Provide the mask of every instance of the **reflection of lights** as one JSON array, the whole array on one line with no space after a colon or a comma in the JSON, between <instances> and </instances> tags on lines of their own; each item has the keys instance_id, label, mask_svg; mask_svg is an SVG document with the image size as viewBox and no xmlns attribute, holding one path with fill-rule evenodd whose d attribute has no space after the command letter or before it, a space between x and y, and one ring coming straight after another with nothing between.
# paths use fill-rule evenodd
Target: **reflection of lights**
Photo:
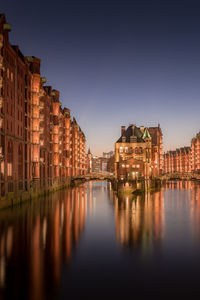
<instances>
[{"instance_id":1,"label":"reflection of lights","mask_svg":"<svg viewBox=\"0 0 200 300\"><path fill-rule=\"evenodd\" d=\"M11 253L12 249L13 232L13 228L11 227L9 227L7 233L7 239L6 244L7 256L9 257Z\"/></svg>"},{"instance_id":2,"label":"reflection of lights","mask_svg":"<svg viewBox=\"0 0 200 300\"><path fill-rule=\"evenodd\" d=\"M5 258L3 255L0 259L0 286L3 287L4 287L5 283Z\"/></svg>"},{"instance_id":3,"label":"reflection of lights","mask_svg":"<svg viewBox=\"0 0 200 300\"><path fill-rule=\"evenodd\" d=\"M42 231L43 246L45 249L46 244L46 240L47 228L47 224L46 217L43 222Z\"/></svg>"},{"instance_id":4,"label":"reflection of lights","mask_svg":"<svg viewBox=\"0 0 200 300\"><path fill-rule=\"evenodd\" d=\"M61 207L61 229L63 227L64 219L64 205L62 202Z\"/></svg>"}]
</instances>

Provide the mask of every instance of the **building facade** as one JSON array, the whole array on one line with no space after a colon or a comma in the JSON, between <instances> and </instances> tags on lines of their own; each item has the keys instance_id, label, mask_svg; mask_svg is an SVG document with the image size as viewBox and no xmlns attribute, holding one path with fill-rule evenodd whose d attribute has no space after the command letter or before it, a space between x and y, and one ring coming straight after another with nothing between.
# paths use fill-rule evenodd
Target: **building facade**
<instances>
[{"instance_id":1,"label":"building facade","mask_svg":"<svg viewBox=\"0 0 200 300\"><path fill-rule=\"evenodd\" d=\"M197 133L195 137L191 139L191 147L184 147L177 149L174 151L169 151L164 154L164 173L167 174L179 173L194 174L199 174L200 172L200 133Z\"/></svg>"},{"instance_id":2,"label":"building facade","mask_svg":"<svg viewBox=\"0 0 200 300\"><path fill-rule=\"evenodd\" d=\"M165 153L164 154L164 172L165 174L184 173L191 173L191 148L189 147L184 147L177 149L174 151L169 151Z\"/></svg>"},{"instance_id":3,"label":"building facade","mask_svg":"<svg viewBox=\"0 0 200 300\"><path fill-rule=\"evenodd\" d=\"M193 138L191 142L191 171L194 173L200 173L200 132L198 133L197 133L196 137Z\"/></svg>"},{"instance_id":4,"label":"building facade","mask_svg":"<svg viewBox=\"0 0 200 300\"><path fill-rule=\"evenodd\" d=\"M162 171L162 132L159 125L158 127L146 128L143 126L138 127L134 125L130 125L127 129L123 125L121 128L121 136L115 144L115 177L121 180L133 180L139 178L149 178L153 176L160 175Z\"/></svg>"},{"instance_id":5,"label":"building facade","mask_svg":"<svg viewBox=\"0 0 200 300\"><path fill-rule=\"evenodd\" d=\"M9 41L9 31L12 29L6 21L5 14L0 15L0 175L0 192L1 198L13 197L13 195L19 195L22 191L29 192L31 191L36 192L43 187L51 187L66 183L71 176L84 174L86 172L85 151L85 136L75 119L71 119L70 110L67 108L62 108L59 91L56 90L49 86L45 86L46 80L40 73L40 59L33 56L25 57L21 52L18 46L13 46Z\"/></svg>"}]
</instances>

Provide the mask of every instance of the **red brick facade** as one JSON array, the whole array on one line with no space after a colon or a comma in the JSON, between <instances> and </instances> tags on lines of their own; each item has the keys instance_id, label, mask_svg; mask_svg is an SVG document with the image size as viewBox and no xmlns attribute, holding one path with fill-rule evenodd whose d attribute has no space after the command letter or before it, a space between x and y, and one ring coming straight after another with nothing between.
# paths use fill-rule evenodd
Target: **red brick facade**
<instances>
[{"instance_id":1,"label":"red brick facade","mask_svg":"<svg viewBox=\"0 0 200 300\"><path fill-rule=\"evenodd\" d=\"M195 138L192 139L191 144L191 171L194 173L200 173L200 133L198 133Z\"/></svg>"},{"instance_id":2,"label":"red brick facade","mask_svg":"<svg viewBox=\"0 0 200 300\"><path fill-rule=\"evenodd\" d=\"M70 176L84 174L86 170L85 159L85 137L75 119L71 120L70 110L66 108L62 109L58 91L54 90L48 86L44 86L46 79L40 76L40 59L33 57L24 57L18 47L10 44L8 35L10 30L10 25L6 23L5 15L0 15L0 175L0 193L1 197L14 194L19 194L19 191L26 191L35 190L39 187L58 185L65 182Z\"/></svg>"},{"instance_id":3,"label":"red brick facade","mask_svg":"<svg viewBox=\"0 0 200 300\"><path fill-rule=\"evenodd\" d=\"M168 151L168 152L164 154L164 172L165 174L182 173L191 173L191 148L189 147L183 147L179 149L177 149L174 151Z\"/></svg>"},{"instance_id":4,"label":"red brick facade","mask_svg":"<svg viewBox=\"0 0 200 300\"><path fill-rule=\"evenodd\" d=\"M191 174L189 173L198 174L200 173L200 133L197 133L196 137L194 137L191 141L191 147L183 147L174 151L168 151L168 152L164 154L164 172L165 174L178 173L184 173Z\"/></svg>"},{"instance_id":5,"label":"red brick facade","mask_svg":"<svg viewBox=\"0 0 200 300\"><path fill-rule=\"evenodd\" d=\"M145 128L142 126L138 127L134 125L130 125L127 129L122 125L121 132L121 136L115 144L115 176L120 180L132 180L140 178L148 178L162 174L162 132L160 126L157 127Z\"/></svg>"}]
</instances>

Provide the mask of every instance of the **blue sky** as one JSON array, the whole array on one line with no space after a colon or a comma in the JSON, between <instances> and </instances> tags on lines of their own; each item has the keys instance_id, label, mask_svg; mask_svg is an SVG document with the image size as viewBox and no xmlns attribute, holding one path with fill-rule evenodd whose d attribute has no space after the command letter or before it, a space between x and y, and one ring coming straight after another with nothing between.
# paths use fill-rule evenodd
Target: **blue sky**
<instances>
[{"instance_id":1,"label":"blue sky","mask_svg":"<svg viewBox=\"0 0 200 300\"><path fill-rule=\"evenodd\" d=\"M60 91L63 105L70 108L86 135L87 143L93 153L97 154L114 149L114 142L119 138L121 125L127 126L131 123L147 126L155 126L160 123L164 137L164 149L166 150L190 144L191 139L200 129L199 119L200 103L199 99L200 91L200 9L197 1L170 1L76 1L65 1L57 0L56 4L49 1L20 1L2 0L1 5L1 11L6 13L7 20L12 26L10 37L12 44L18 44L24 55L33 55L42 59L42 76L47 77L47 84Z\"/></svg>"}]
</instances>

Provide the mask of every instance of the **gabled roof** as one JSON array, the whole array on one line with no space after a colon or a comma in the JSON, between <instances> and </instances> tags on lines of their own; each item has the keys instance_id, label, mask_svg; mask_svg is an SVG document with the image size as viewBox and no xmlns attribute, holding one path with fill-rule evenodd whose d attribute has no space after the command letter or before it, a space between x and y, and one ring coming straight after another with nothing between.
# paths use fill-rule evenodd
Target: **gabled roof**
<instances>
[{"instance_id":1,"label":"gabled roof","mask_svg":"<svg viewBox=\"0 0 200 300\"><path fill-rule=\"evenodd\" d=\"M147 128L146 127L144 133L142 137L143 139L147 138L151 138L151 136Z\"/></svg>"},{"instance_id":2,"label":"gabled roof","mask_svg":"<svg viewBox=\"0 0 200 300\"><path fill-rule=\"evenodd\" d=\"M129 143L130 141L130 137L134 137L135 138L137 143L144 143L145 141L143 137L143 136L145 132L145 136L146 134L149 135L151 137L149 133L144 131L144 133L139 129L141 128L138 128L138 127L134 125L130 125L125 131L121 137L117 140L117 143L120 142L118 143L122 142L122 138L123 136L126 137L126 142Z\"/></svg>"}]
</instances>

